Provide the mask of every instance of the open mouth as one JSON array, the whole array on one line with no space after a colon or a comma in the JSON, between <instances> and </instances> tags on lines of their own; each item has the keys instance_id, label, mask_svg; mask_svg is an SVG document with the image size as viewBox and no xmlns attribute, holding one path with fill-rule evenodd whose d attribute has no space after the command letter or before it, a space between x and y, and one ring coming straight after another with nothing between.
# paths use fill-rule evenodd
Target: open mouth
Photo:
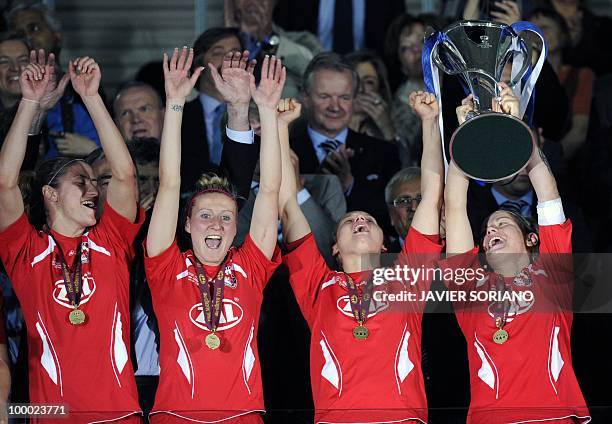
<instances>
[{"instance_id":1,"label":"open mouth","mask_svg":"<svg viewBox=\"0 0 612 424\"><path fill-rule=\"evenodd\" d=\"M500 249L504 247L505 245L505 241L499 236L494 236L489 239L489 240L487 244L488 251L492 251Z\"/></svg>"},{"instance_id":2,"label":"open mouth","mask_svg":"<svg viewBox=\"0 0 612 424\"><path fill-rule=\"evenodd\" d=\"M133 135L132 138L143 138L147 137L148 131L145 129L137 129L133 131Z\"/></svg>"},{"instance_id":3,"label":"open mouth","mask_svg":"<svg viewBox=\"0 0 612 424\"><path fill-rule=\"evenodd\" d=\"M206 236L204 241L205 241L206 246L211 249L217 249L221 246L222 237L217 235L208 235L210 236Z\"/></svg>"},{"instance_id":4,"label":"open mouth","mask_svg":"<svg viewBox=\"0 0 612 424\"><path fill-rule=\"evenodd\" d=\"M367 225L364 223L358 223L353 226L353 234L368 233L369 233L369 229Z\"/></svg>"},{"instance_id":5,"label":"open mouth","mask_svg":"<svg viewBox=\"0 0 612 424\"><path fill-rule=\"evenodd\" d=\"M90 209L95 210L96 208L96 202L92 200L87 200L82 202L82 205Z\"/></svg>"}]
</instances>

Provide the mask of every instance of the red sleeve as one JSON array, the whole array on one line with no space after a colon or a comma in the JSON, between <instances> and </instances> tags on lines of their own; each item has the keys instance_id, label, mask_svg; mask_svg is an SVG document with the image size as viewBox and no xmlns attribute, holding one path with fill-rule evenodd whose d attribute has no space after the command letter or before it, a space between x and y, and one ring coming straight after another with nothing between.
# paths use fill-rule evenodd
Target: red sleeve
<instances>
[{"instance_id":1,"label":"red sleeve","mask_svg":"<svg viewBox=\"0 0 612 424\"><path fill-rule=\"evenodd\" d=\"M146 251L146 238L143 242L144 250L144 267L147 280L152 292L166 289L170 291L177 280L177 274L187 269L183 255L180 251L175 241L165 250L156 256L150 257Z\"/></svg>"},{"instance_id":2,"label":"red sleeve","mask_svg":"<svg viewBox=\"0 0 612 424\"><path fill-rule=\"evenodd\" d=\"M9 276L13 275L14 268L17 267L19 262L25 262L29 259L33 240L37 238L37 232L34 227L30 224L26 215L25 211L16 221L0 233L0 257Z\"/></svg>"},{"instance_id":3,"label":"red sleeve","mask_svg":"<svg viewBox=\"0 0 612 424\"><path fill-rule=\"evenodd\" d=\"M288 268L290 276L290 283L294 292L295 296L304 316L309 323L312 320L314 307L321 285L330 274L330 270L318 249L313 235L310 233L301 239L289 244L288 247L289 252L284 255L283 262Z\"/></svg>"},{"instance_id":4,"label":"red sleeve","mask_svg":"<svg viewBox=\"0 0 612 424\"><path fill-rule=\"evenodd\" d=\"M276 245L271 260L267 258L251 238L248 233L244 242L237 251L240 257L244 256L245 260L241 261L240 265L247 268L246 270L250 283L256 288L262 292L273 273L280 264L282 260L279 248Z\"/></svg>"},{"instance_id":5,"label":"red sleeve","mask_svg":"<svg viewBox=\"0 0 612 424\"><path fill-rule=\"evenodd\" d=\"M572 234L572 225L570 220L566 219L565 223L554 225L545 225L539 226L540 249L539 249L540 253L572 253L572 244L571 240Z\"/></svg>"},{"instance_id":6,"label":"red sleeve","mask_svg":"<svg viewBox=\"0 0 612 424\"><path fill-rule=\"evenodd\" d=\"M104 235L116 246L126 251L130 257L134 257L134 252L133 243L145 219L145 213L143 208L139 206L135 222L131 222L112 208L108 202L105 202L103 212L99 222L96 226L94 230L99 236L104 237Z\"/></svg>"},{"instance_id":7,"label":"red sleeve","mask_svg":"<svg viewBox=\"0 0 612 424\"><path fill-rule=\"evenodd\" d=\"M576 91L572 103L572 113L575 115L589 115L590 111L593 93L593 86L595 78L594 72L589 68L580 68L578 75Z\"/></svg>"},{"instance_id":8,"label":"red sleeve","mask_svg":"<svg viewBox=\"0 0 612 424\"><path fill-rule=\"evenodd\" d=\"M439 234L431 235L426 235L421 233L413 227L410 227L407 235L404 241L403 253L431 253L440 254L444 247L443 241L441 242Z\"/></svg>"}]
</instances>

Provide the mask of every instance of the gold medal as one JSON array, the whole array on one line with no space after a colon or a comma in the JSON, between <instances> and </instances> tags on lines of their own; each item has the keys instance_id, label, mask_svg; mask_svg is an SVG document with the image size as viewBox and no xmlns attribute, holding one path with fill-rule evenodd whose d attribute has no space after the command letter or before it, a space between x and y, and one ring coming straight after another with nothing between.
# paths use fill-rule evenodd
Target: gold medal
<instances>
[{"instance_id":1,"label":"gold medal","mask_svg":"<svg viewBox=\"0 0 612 424\"><path fill-rule=\"evenodd\" d=\"M85 314L82 310L74 308L69 314L69 322L74 325L80 325L84 323L86 319L86 315Z\"/></svg>"},{"instance_id":2,"label":"gold medal","mask_svg":"<svg viewBox=\"0 0 612 424\"><path fill-rule=\"evenodd\" d=\"M205 343L208 348L212 350L218 349L221 343L220 339L214 332L208 335L207 335L205 339Z\"/></svg>"},{"instance_id":3,"label":"gold medal","mask_svg":"<svg viewBox=\"0 0 612 424\"><path fill-rule=\"evenodd\" d=\"M509 336L508 332L503 329L499 329L494 333L493 337L493 341L498 344L503 344L508 340Z\"/></svg>"},{"instance_id":4,"label":"gold medal","mask_svg":"<svg viewBox=\"0 0 612 424\"><path fill-rule=\"evenodd\" d=\"M360 324L353 329L353 335L355 339L360 340L364 340L368 338L369 334L369 330L364 326Z\"/></svg>"}]
</instances>

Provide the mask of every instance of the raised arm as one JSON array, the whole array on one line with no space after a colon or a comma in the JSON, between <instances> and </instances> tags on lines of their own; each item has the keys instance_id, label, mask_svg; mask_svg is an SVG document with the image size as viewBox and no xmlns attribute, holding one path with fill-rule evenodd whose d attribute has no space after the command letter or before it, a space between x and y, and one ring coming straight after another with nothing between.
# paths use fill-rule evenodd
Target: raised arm
<instances>
[{"instance_id":1,"label":"raised arm","mask_svg":"<svg viewBox=\"0 0 612 424\"><path fill-rule=\"evenodd\" d=\"M252 97L258 107L261 125L260 176L259 190L255 201L249 233L253 241L267 258L271 258L277 242L278 204L279 193L281 182L281 168L279 138L277 116L277 108L286 77L286 70L273 55L271 59L266 56L263 62L261 77L259 87L255 87L255 78L251 75L250 89Z\"/></svg>"},{"instance_id":2,"label":"raised arm","mask_svg":"<svg viewBox=\"0 0 612 424\"><path fill-rule=\"evenodd\" d=\"M38 112L40 101L49 83L49 66L40 66L34 63L29 63L19 77L22 90L22 98L18 107L17 113L0 151L0 232L15 222L24 213L24 205L18 184L20 169L24 160L27 146L28 131L34 118Z\"/></svg>"},{"instance_id":3,"label":"raised arm","mask_svg":"<svg viewBox=\"0 0 612 424\"><path fill-rule=\"evenodd\" d=\"M81 97L86 108L92 119L100 139L102 148L109 163L112 177L107 190L107 201L111 207L124 217L133 222L135 221L138 207L138 197L135 168L126 145L120 133L108 112L101 97L98 92L101 75L99 66L94 59L87 57L81 57L69 62L69 72L73 88Z\"/></svg>"},{"instance_id":4,"label":"raised arm","mask_svg":"<svg viewBox=\"0 0 612 424\"><path fill-rule=\"evenodd\" d=\"M527 166L528 174L531 182L536 194L539 203L541 203L552 200L559 199L560 197L556 182L549 165L543 152L539 147L536 147Z\"/></svg>"},{"instance_id":5,"label":"raised arm","mask_svg":"<svg viewBox=\"0 0 612 424\"><path fill-rule=\"evenodd\" d=\"M166 107L160 149L159 172L159 187L153 210L146 241L147 255L151 257L157 256L167 249L175 239L176 227L179 209L180 184L181 140L181 125L184 105L186 96L190 93L203 69L203 67L196 69L190 79L188 74L193 58L193 49L183 49L179 58L179 50L175 48L170 62L165 52L163 59L163 69L165 81L166 101Z\"/></svg>"},{"instance_id":6,"label":"raised arm","mask_svg":"<svg viewBox=\"0 0 612 424\"><path fill-rule=\"evenodd\" d=\"M411 226L423 234L438 234L440 226L440 212L443 194L444 180L444 167L443 163L441 135L438 122L439 108L434 94L419 91L411 93L409 100L412 107L422 122L423 144L423 150L421 164L421 193L422 199L415 213Z\"/></svg>"},{"instance_id":7,"label":"raised arm","mask_svg":"<svg viewBox=\"0 0 612 424\"><path fill-rule=\"evenodd\" d=\"M279 134L281 150L282 174L282 181L279 199L279 213L281 218L283 233L283 238L287 244L297 240L311 232L310 226L297 201L297 185L294 168L292 164L289 143L289 124L299 117L301 112L301 105L294 99L283 99L279 104Z\"/></svg>"}]
</instances>

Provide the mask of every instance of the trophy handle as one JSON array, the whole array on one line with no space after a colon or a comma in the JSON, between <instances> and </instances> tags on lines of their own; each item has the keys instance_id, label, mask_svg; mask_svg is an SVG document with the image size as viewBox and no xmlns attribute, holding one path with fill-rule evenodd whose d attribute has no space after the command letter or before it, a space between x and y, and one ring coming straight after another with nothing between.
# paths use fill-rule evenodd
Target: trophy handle
<instances>
[{"instance_id":1,"label":"trophy handle","mask_svg":"<svg viewBox=\"0 0 612 424\"><path fill-rule=\"evenodd\" d=\"M533 49L532 44L521 37L518 34L516 35L519 39L519 44L522 53L525 57L521 68L514 78L508 83L509 87L513 89L521 80L527 71L531 64L531 60ZM511 53L516 54L516 50Z\"/></svg>"}]
</instances>

